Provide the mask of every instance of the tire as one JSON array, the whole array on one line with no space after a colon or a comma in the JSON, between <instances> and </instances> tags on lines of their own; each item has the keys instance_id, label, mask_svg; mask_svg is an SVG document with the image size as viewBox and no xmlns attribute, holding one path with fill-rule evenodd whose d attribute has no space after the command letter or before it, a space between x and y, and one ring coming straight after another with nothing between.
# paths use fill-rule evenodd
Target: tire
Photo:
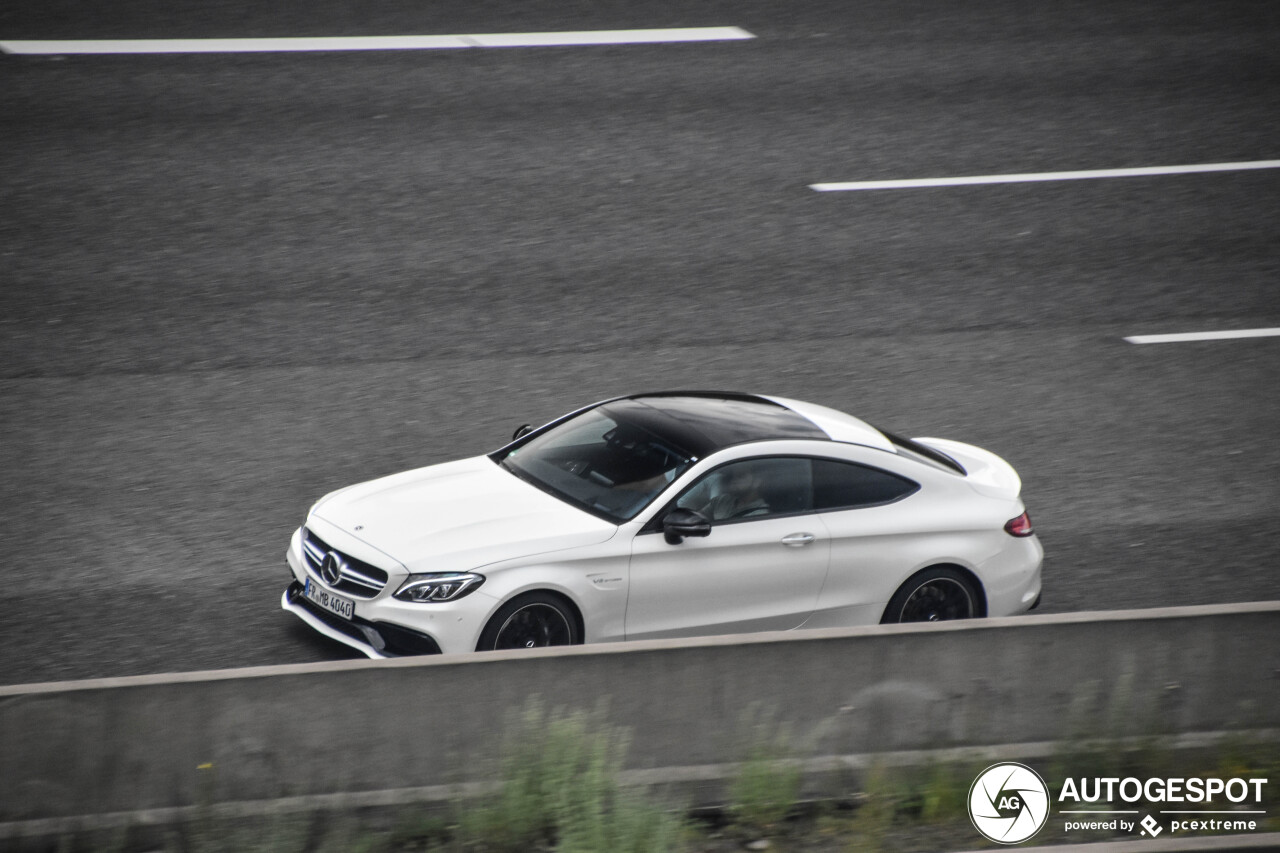
<instances>
[{"instance_id":1,"label":"tire","mask_svg":"<svg viewBox=\"0 0 1280 853\"><path fill-rule=\"evenodd\" d=\"M980 591L968 575L950 567L940 566L922 570L908 579L889 601L881 620L882 624L904 622L927 622L980 617L985 615L985 604Z\"/></svg>"},{"instance_id":2,"label":"tire","mask_svg":"<svg viewBox=\"0 0 1280 853\"><path fill-rule=\"evenodd\" d=\"M576 615L571 606L560 596L544 592L535 592L520 596L506 603L492 616L481 635L477 647L478 651L541 647L578 644L582 642Z\"/></svg>"}]
</instances>

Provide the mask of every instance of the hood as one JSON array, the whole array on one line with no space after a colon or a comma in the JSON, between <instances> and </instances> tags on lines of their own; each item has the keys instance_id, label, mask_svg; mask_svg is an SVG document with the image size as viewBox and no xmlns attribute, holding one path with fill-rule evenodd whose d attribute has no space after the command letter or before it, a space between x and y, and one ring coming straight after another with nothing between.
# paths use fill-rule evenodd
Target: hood
<instances>
[{"instance_id":1,"label":"hood","mask_svg":"<svg viewBox=\"0 0 1280 853\"><path fill-rule=\"evenodd\" d=\"M617 527L561 501L508 473L487 457L483 456L406 472L348 487L322 500L312 511L312 516L332 524L403 564L410 572L467 571L500 561L600 543L614 535Z\"/></svg>"}]
</instances>

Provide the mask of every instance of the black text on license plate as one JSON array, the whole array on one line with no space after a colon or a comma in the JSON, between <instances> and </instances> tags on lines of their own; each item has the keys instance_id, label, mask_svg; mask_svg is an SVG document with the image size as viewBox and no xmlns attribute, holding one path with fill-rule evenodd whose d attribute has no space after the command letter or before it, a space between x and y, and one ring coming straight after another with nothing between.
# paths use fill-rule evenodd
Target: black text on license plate
<instances>
[{"instance_id":1,"label":"black text on license plate","mask_svg":"<svg viewBox=\"0 0 1280 853\"><path fill-rule=\"evenodd\" d=\"M350 600L323 590L308 577L304 589L304 596L314 604L346 619L352 619L354 614L354 602Z\"/></svg>"}]
</instances>

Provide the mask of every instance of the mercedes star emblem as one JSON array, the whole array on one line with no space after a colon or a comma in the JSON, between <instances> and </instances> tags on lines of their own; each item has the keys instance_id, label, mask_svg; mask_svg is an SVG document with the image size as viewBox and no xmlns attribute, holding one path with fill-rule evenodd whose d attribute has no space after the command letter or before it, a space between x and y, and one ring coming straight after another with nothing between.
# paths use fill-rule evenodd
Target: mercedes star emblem
<instances>
[{"instance_id":1,"label":"mercedes star emblem","mask_svg":"<svg viewBox=\"0 0 1280 853\"><path fill-rule=\"evenodd\" d=\"M342 570L344 565L342 559L336 552L331 550L325 556L320 567L320 573L322 578L328 585L333 586L337 584L341 577Z\"/></svg>"}]
</instances>

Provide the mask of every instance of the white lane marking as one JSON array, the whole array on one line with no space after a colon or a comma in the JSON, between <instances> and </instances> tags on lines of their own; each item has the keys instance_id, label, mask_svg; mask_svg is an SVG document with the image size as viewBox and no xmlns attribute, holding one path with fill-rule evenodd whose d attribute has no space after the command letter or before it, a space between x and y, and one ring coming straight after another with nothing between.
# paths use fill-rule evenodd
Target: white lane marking
<instances>
[{"instance_id":1,"label":"white lane marking","mask_svg":"<svg viewBox=\"0 0 1280 853\"><path fill-rule=\"evenodd\" d=\"M754 39L754 34L737 27L709 27L703 28L642 29L632 30L473 35L468 37L482 47L568 46L581 45L636 44L650 43L716 41Z\"/></svg>"},{"instance_id":2,"label":"white lane marking","mask_svg":"<svg viewBox=\"0 0 1280 853\"><path fill-rule=\"evenodd\" d=\"M1252 338L1280 336L1280 328L1264 328L1262 329L1236 330L1135 336L1125 337L1124 340L1132 344L1142 344L1186 342Z\"/></svg>"},{"instance_id":3,"label":"white lane marking","mask_svg":"<svg viewBox=\"0 0 1280 853\"><path fill-rule=\"evenodd\" d=\"M44 55L96 54L223 53L307 51L438 49L470 47L462 36L379 36L353 38L331 37L299 38L276 38L146 39L100 40L0 41L0 49L13 54Z\"/></svg>"},{"instance_id":4,"label":"white lane marking","mask_svg":"<svg viewBox=\"0 0 1280 853\"><path fill-rule=\"evenodd\" d=\"M0 40L0 50L13 54L42 55L96 54L211 53L387 50L429 50L434 49L641 44L676 42L696 42L753 39L754 35L738 27L703 27L598 31L479 34L458 35L268 38L77 40Z\"/></svg>"},{"instance_id":5,"label":"white lane marking","mask_svg":"<svg viewBox=\"0 0 1280 853\"><path fill-rule=\"evenodd\" d=\"M1280 168L1280 160L1251 161L1187 165L1014 174L871 181L811 184L810 189L820 192L937 187L1094 179L1168 175L1271 169Z\"/></svg>"}]
</instances>

